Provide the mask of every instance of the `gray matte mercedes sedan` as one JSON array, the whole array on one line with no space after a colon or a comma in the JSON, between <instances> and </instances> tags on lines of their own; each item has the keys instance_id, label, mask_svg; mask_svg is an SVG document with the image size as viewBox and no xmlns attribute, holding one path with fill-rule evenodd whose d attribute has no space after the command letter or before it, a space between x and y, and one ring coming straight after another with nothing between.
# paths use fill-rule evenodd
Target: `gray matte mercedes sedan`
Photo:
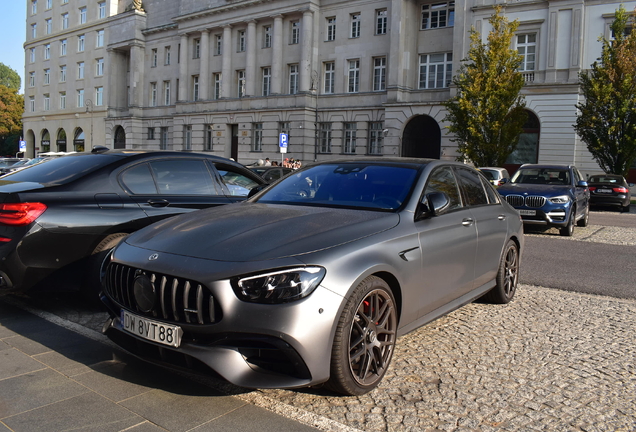
<instances>
[{"instance_id":1,"label":"gray matte mercedes sedan","mask_svg":"<svg viewBox=\"0 0 636 432\"><path fill-rule=\"evenodd\" d=\"M104 266L102 299L111 315L103 331L120 346L143 359L173 367L217 373L233 384L253 388L291 388L324 384L329 390L348 395L364 394L378 386L390 364L397 338L478 298L495 303L507 303L515 296L524 241L521 217L474 168L459 163L428 159L380 158L319 163L293 173L255 194L247 201L170 218L131 234L112 253Z\"/></svg>"}]
</instances>

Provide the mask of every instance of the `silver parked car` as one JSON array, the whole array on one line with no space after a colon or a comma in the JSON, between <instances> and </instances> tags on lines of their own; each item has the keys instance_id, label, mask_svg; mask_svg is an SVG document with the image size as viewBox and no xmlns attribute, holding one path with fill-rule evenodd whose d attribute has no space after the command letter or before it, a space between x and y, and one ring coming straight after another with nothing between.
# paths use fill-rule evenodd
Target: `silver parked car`
<instances>
[{"instance_id":1,"label":"silver parked car","mask_svg":"<svg viewBox=\"0 0 636 432\"><path fill-rule=\"evenodd\" d=\"M193 369L213 370L235 385L254 388L288 388L326 384L330 390L349 395L364 394L377 386L389 367L397 338L480 297L495 303L508 303L515 295L524 240L520 216L477 170L459 163L425 159L381 158L320 163L295 172L242 203L178 216L155 224L128 236L112 253L105 268L103 300L111 316L103 330L111 339L142 359Z\"/></svg>"}]
</instances>

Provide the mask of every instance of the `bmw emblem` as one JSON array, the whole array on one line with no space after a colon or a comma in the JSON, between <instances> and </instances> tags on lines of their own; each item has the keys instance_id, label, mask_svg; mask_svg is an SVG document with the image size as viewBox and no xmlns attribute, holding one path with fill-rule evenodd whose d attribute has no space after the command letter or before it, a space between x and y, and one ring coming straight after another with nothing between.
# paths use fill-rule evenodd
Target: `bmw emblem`
<instances>
[{"instance_id":1,"label":"bmw emblem","mask_svg":"<svg viewBox=\"0 0 636 432\"><path fill-rule=\"evenodd\" d=\"M159 256L159 255L155 253L155 254L150 255L148 259L150 261L157 260Z\"/></svg>"},{"instance_id":2,"label":"bmw emblem","mask_svg":"<svg viewBox=\"0 0 636 432\"><path fill-rule=\"evenodd\" d=\"M134 280L133 289L135 301L140 311L147 313L152 311L156 302L156 290L154 285L146 274L140 274Z\"/></svg>"}]
</instances>

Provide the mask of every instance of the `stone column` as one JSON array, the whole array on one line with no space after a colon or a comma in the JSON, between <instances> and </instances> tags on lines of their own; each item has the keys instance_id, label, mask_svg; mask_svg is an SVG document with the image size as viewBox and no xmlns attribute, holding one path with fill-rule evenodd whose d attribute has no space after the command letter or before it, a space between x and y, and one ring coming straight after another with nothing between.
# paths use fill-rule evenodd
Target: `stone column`
<instances>
[{"instance_id":1,"label":"stone column","mask_svg":"<svg viewBox=\"0 0 636 432\"><path fill-rule=\"evenodd\" d=\"M248 23L246 38L247 45L246 50L246 96L256 96L256 83L258 80L258 75L256 69L256 21L251 19Z\"/></svg>"},{"instance_id":2,"label":"stone column","mask_svg":"<svg viewBox=\"0 0 636 432\"><path fill-rule=\"evenodd\" d=\"M281 14L274 17L273 39L272 58L272 71L271 94L280 94L282 87L283 46L283 18Z\"/></svg>"},{"instance_id":3,"label":"stone column","mask_svg":"<svg viewBox=\"0 0 636 432\"><path fill-rule=\"evenodd\" d=\"M144 93L143 89L144 83L143 79L144 77L144 56L145 58L144 48L138 44L132 44L130 50L130 84L129 82L130 90L130 100L129 105L132 107L141 107L144 103L143 97Z\"/></svg>"},{"instance_id":4,"label":"stone column","mask_svg":"<svg viewBox=\"0 0 636 432\"><path fill-rule=\"evenodd\" d=\"M201 31L201 44L200 48L201 52L200 61L199 84L199 99L204 101L209 99L209 90L210 72L209 74L210 52L209 41L210 31L207 29Z\"/></svg>"},{"instance_id":5,"label":"stone column","mask_svg":"<svg viewBox=\"0 0 636 432\"><path fill-rule=\"evenodd\" d=\"M313 39L312 37L313 33L313 11L308 10L303 13L302 27L301 54L299 92L305 92L309 91L311 84L311 63Z\"/></svg>"},{"instance_id":6,"label":"stone column","mask_svg":"<svg viewBox=\"0 0 636 432\"><path fill-rule=\"evenodd\" d=\"M232 34L231 29L231 25L227 25L223 27L222 56L222 83L221 98L227 98L231 97L231 84L233 80L232 78L231 49L232 45L231 40Z\"/></svg>"},{"instance_id":7,"label":"stone column","mask_svg":"<svg viewBox=\"0 0 636 432\"><path fill-rule=\"evenodd\" d=\"M187 34L182 34L180 40L179 67L179 85L178 89L179 95L178 102L188 101L188 84L189 80L188 75L188 68L189 38Z\"/></svg>"}]
</instances>

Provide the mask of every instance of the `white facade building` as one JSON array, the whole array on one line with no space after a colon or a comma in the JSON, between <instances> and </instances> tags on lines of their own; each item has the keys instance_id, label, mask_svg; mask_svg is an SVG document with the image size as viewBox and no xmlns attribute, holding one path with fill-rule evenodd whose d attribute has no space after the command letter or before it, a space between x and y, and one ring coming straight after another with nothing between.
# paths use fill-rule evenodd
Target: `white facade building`
<instances>
[{"instance_id":1,"label":"white facade building","mask_svg":"<svg viewBox=\"0 0 636 432\"><path fill-rule=\"evenodd\" d=\"M46 151L71 151L103 145L113 148L207 151L248 164L260 159L280 160L279 133L289 133L288 157L306 161L374 155L457 158L456 146L446 132L442 102L451 96L450 79L469 49L468 31L473 25L485 39L494 2L490 0L431 1L423 0L144 0L141 8L127 0L28 0L24 128L29 156ZM530 119L512 162L573 163L586 173L600 170L573 129L579 96L578 73L591 65L601 54L600 35L609 36L609 27L620 1L592 0L519 0L501 3L507 16L521 21L514 44L524 56L525 96ZM624 3L626 10L634 9L636 1Z\"/></svg>"}]
</instances>

